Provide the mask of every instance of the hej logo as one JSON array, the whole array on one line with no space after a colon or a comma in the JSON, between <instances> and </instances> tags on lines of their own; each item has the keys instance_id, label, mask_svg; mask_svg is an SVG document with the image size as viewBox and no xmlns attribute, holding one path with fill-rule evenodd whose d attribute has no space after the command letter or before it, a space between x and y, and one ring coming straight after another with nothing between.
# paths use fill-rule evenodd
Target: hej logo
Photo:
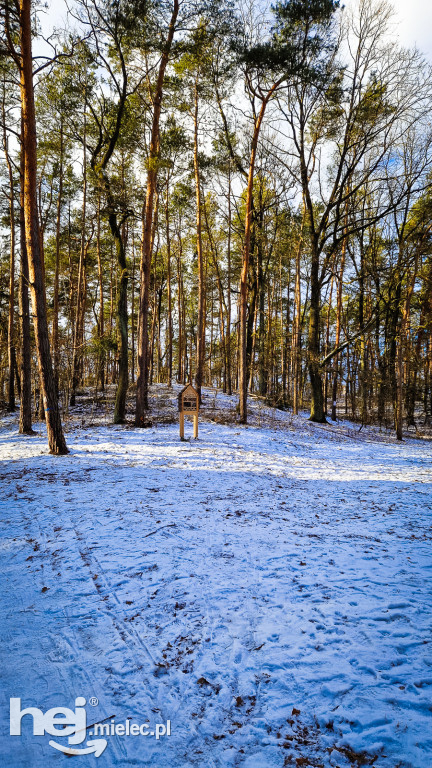
<instances>
[{"instance_id":1,"label":"hej logo","mask_svg":"<svg viewBox=\"0 0 432 768\"><path fill-rule=\"evenodd\" d=\"M35 707L29 707L21 710L21 698L10 698L10 736L21 736L21 720L26 715L30 715L33 720L33 735L38 736L48 734L57 737L68 737L69 748L50 739L49 745L68 755L75 755L94 754L96 758L102 754L108 743L105 739L97 739L86 742L86 747L78 749L71 745L79 745L85 741L87 732L86 710L84 708L87 701L84 697L79 696L75 700L75 710L65 707L58 707L50 709L44 714L41 710Z\"/></svg>"}]
</instances>

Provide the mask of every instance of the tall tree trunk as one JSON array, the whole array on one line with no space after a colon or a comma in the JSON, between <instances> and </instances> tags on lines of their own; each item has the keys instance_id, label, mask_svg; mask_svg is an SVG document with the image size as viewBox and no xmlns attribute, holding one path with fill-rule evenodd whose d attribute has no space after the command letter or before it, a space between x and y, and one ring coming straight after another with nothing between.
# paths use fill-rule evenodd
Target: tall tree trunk
<instances>
[{"instance_id":1,"label":"tall tree trunk","mask_svg":"<svg viewBox=\"0 0 432 768\"><path fill-rule=\"evenodd\" d=\"M178 245L177 266L177 284L178 288L177 301L179 327L178 346L178 359L177 382L185 384L185 359L186 337L185 324L184 301L183 287L182 270L182 256L181 217L179 217Z\"/></svg>"},{"instance_id":2,"label":"tall tree trunk","mask_svg":"<svg viewBox=\"0 0 432 768\"><path fill-rule=\"evenodd\" d=\"M257 249L257 263L256 267L257 271L258 309L258 341L257 345L258 349L258 391L261 396L265 396L267 393L268 380L267 379L268 369L266 365L266 338L265 315L265 283L263 265L263 234L262 230L263 222L263 211L261 201L257 221L258 228ZM270 307L268 307L268 318L270 315Z\"/></svg>"},{"instance_id":3,"label":"tall tree trunk","mask_svg":"<svg viewBox=\"0 0 432 768\"><path fill-rule=\"evenodd\" d=\"M261 108L255 122L251 145L251 150L246 197L245 228L243 258L240 282L240 303L239 312L240 316L239 361L239 397L240 423L247 424L247 398L248 376L247 353L247 310L249 263L250 257L253 198L254 175L256 155L260 130L268 101L270 97L270 91L268 97L263 100Z\"/></svg>"},{"instance_id":4,"label":"tall tree trunk","mask_svg":"<svg viewBox=\"0 0 432 768\"><path fill-rule=\"evenodd\" d=\"M131 372L131 380L133 384L135 381L135 274L136 264L135 241L135 234L134 227L132 224L132 265L131 288L131 355L132 359Z\"/></svg>"},{"instance_id":5,"label":"tall tree trunk","mask_svg":"<svg viewBox=\"0 0 432 768\"><path fill-rule=\"evenodd\" d=\"M334 278L334 274L332 274L330 285L329 300L327 313L326 330L325 351L325 355L329 354L330 348L330 334L331 316L333 296ZM325 375L324 404L324 410L326 417L328 414L328 390L329 378L327 372Z\"/></svg>"},{"instance_id":6,"label":"tall tree trunk","mask_svg":"<svg viewBox=\"0 0 432 768\"><path fill-rule=\"evenodd\" d=\"M224 310L227 311L218 261L217 247L214 240L211 229L205 202L203 208L205 216L206 228L209 241L211 254L215 270L218 288L219 302L219 310L222 356L223 363L222 368L224 373L223 386L223 391L227 392L227 361ZM213 322L211 328L210 359L210 372L211 370L211 357L213 349ZM213 318L213 301L210 317ZM213 291L212 298L213 300Z\"/></svg>"},{"instance_id":7,"label":"tall tree trunk","mask_svg":"<svg viewBox=\"0 0 432 768\"><path fill-rule=\"evenodd\" d=\"M231 160L229 161L228 180L228 224L227 247L227 317L226 324L227 328L226 357L226 369L227 391L228 396L232 394L231 354L231 225L232 221L231 206Z\"/></svg>"},{"instance_id":8,"label":"tall tree trunk","mask_svg":"<svg viewBox=\"0 0 432 768\"><path fill-rule=\"evenodd\" d=\"M18 296L20 325L21 359L21 389L19 430L20 434L33 434L32 423L32 396L31 363L30 317L28 288L29 282L29 275L24 216L24 160L23 141L21 141L20 162L20 268Z\"/></svg>"},{"instance_id":9,"label":"tall tree trunk","mask_svg":"<svg viewBox=\"0 0 432 768\"><path fill-rule=\"evenodd\" d=\"M149 295L150 285L152 247L152 227L158 168L159 148L159 128L165 72L168 62L174 34L179 7L179 0L174 0L173 9L166 41L161 58L153 100L153 109L152 128L149 152L146 197L143 213L143 226L140 271L140 293L138 323L138 370L136 404L135 425L139 427L148 424L145 415L148 408L149 345L148 330Z\"/></svg>"},{"instance_id":10,"label":"tall tree trunk","mask_svg":"<svg viewBox=\"0 0 432 768\"><path fill-rule=\"evenodd\" d=\"M87 168L86 145L86 117L84 113L84 133L83 156L83 189L81 223L81 235L80 252L76 299L76 306L74 330L72 368L72 383L71 390L70 405L74 407L76 400L76 390L79 385L82 371L82 360L84 337L85 303L86 299L86 255L87 251L85 238L86 230L87 198Z\"/></svg>"},{"instance_id":11,"label":"tall tree trunk","mask_svg":"<svg viewBox=\"0 0 432 768\"><path fill-rule=\"evenodd\" d=\"M391 396L393 407L394 425L397 439L402 439L402 413L399 407L399 394L398 387L399 371L400 327L401 304L402 282L399 269L398 267L395 277L396 283L395 293L389 315L388 336L388 367L390 383Z\"/></svg>"},{"instance_id":12,"label":"tall tree trunk","mask_svg":"<svg viewBox=\"0 0 432 768\"><path fill-rule=\"evenodd\" d=\"M6 108L6 82L3 83L2 104L3 140L3 147L8 174L9 184L9 193L8 197L9 203L10 248L9 277L9 298L8 321L7 337L8 353L8 411L11 412L15 411L15 384L14 380L16 365L16 355L14 341L15 281L15 208L14 202L15 192L15 188L12 163L9 152L7 131Z\"/></svg>"},{"instance_id":13,"label":"tall tree trunk","mask_svg":"<svg viewBox=\"0 0 432 768\"><path fill-rule=\"evenodd\" d=\"M171 241L169 221L169 192L170 174L167 175L166 198L166 231L167 253L167 301L168 305L167 309L168 315L168 333L167 356L167 374L168 386L172 387L173 365L173 352L172 348L173 344L173 331L172 308L171 262Z\"/></svg>"},{"instance_id":14,"label":"tall tree trunk","mask_svg":"<svg viewBox=\"0 0 432 768\"><path fill-rule=\"evenodd\" d=\"M15 270L15 228L14 183L12 165L8 153L6 135L5 138L5 151L9 175L10 199L9 197L10 243L9 289L8 333L8 411L11 412L15 411L15 385L14 378L16 362L16 356L14 340L14 336Z\"/></svg>"},{"instance_id":15,"label":"tall tree trunk","mask_svg":"<svg viewBox=\"0 0 432 768\"><path fill-rule=\"evenodd\" d=\"M199 72L196 76L195 87L194 132L194 150L193 154L195 185L196 203L196 244L198 268L198 303L197 336L196 368L195 383L199 398L199 402L201 402L201 391L203 383L205 358L205 294L204 265L202 239L202 211L200 178L198 156L198 111L199 107L198 90L198 82Z\"/></svg>"},{"instance_id":16,"label":"tall tree trunk","mask_svg":"<svg viewBox=\"0 0 432 768\"><path fill-rule=\"evenodd\" d=\"M315 224L315 212L310 190L308 167L306 159L305 136L305 122L304 105L300 101L300 115L301 129L299 142L300 156L300 172L302 185L303 197L307 215L311 256L310 281L310 301L307 352L307 364L311 389L310 420L319 423L326 423L324 411L323 386L320 364L320 322L321 300L320 259L319 237Z\"/></svg>"},{"instance_id":17,"label":"tall tree trunk","mask_svg":"<svg viewBox=\"0 0 432 768\"><path fill-rule=\"evenodd\" d=\"M39 190L38 198L39 204L39 233L40 249L42 269L42 280L45 287L45 267L44 244L44 228L42 225L41 198L40 188ZM38 417L39 421L45 421L45 405L43 397L43 384L41 376L39 376L39 392L40 394L38 406ZM42 180L40 180L39 188L41 186Z\"/></svg>"},{"instance_id":18,"label":"tall tree trunk","mask_svg":"<svg viewBox=\"0 0 432 768\"><path fill-rule=\"evenodd\" d=\"M149 355L150 359L149 368L149 385L151 386L154 382L154 375L155 361L154 357L156 333L157 311L157 294L156 279L157 259L158 253L156 252L154 261L153 274L153 304L151 310L151 328L149 344Z\"/></svg>"},{"instance_id":19,"label":"tall tree trunk","mask_svg":"<svg viewBox=\"0 0 432 768\"><path fill-rule=\"evenodd\" d=\"M299 408L299 389L300 369L301 361L300 357L301 337L301 330L302 326L301 319L301 274L300 270L304 228L305 222L305 206L303 203L303 210L300 236L296 253L296 263L294 297L294 316L292 342L292 370L293 402L293 413L297 416Z\"/></svg>"},{"instance_id":20,"label":"tall tree trunk","mask_svg":"<svg viewBox=\"0 0 432 768\"><path fill-rule=\"evenodd\" d=\"M361 418L362 424L367 424L369 419L367 403L368 381L367 351L366 344L366 340L364 331L365 317L365 255L364 251L363 234L360 239L360 259L359 282L359 294L358 298L359 306L359 327L362 332L360 338L360 365L359 380L361 395Z\"/></svg>"},{"instance_id":21,"label":"tall tree trunk","mask_svg":"<svg viewBox=\"0 0 432 768\"><path fill-rule=\"evenodd\" d=\"M154 360L155 338L157 303L156 299L157 289L157 273L158 247L154 252L154 245L156 237L158 218L159 192L157 188L156 190L154 202L153 221L150 246L150 254L155 253L154 260L152 257L153 271L153 275L150 279L150 288L153 293L153 305L149 310L149 314L151 318L151 331L149 339L149 385L153 385L154 369Z\"/></svg>"},{"instance_id":22,"label":"tall tree trunk","mask_svg":"<svg viewBox=\"0 0 432 768\"><path fill-rule=\"evenodd\" d=\"M396 382L395 413L395 426L396 436L398 440L402 440L403 436L403 326L402 322L401 324L398 341L397 339L396 364L396 368L395 372Z\"/></svg>"},{"instance_id":23,"label":"tall tree trunk","mask_svg":"<svg viewBox=\"0 0 432 768\"><path fill-rule=\"evenodd\" d=\"M341 324L342 316L343 277L345 265L347 242L347 238L344 238L342 245L342 249L340 266L338 278L337 296L336 319L335 342L335 348L339 347L340 341ZM332 400L332 404L331 417L334 422L337 418L337 392L339 369L339 355L336 353L333 363Z\"/></svg>"},{"instance_id":24,"label":"tall tree trunk","mask_svg":"<svg viewBox=\"0 0 432 768\"><path fill-rule=\"evenodd\" d=\"M290 327L291 329L291 347L292 345L292 338L293 328L290 324L290 289L291 275L289 275L288 280L286 306L285 331L285 337L281 336L281 342L285 347L284 366L283 377L284 375L283 387L284 405L288 405L290 401L290 381L293 385L292 376L292 364L288 352L290 344ZM282 283L281 285L281 293L282 291Z\"/></svg>"},{"instance_id":25,"label":"tall tree trunk","mask_svg":"<svg viewBox=\"0 0 432 768\"><path fill-rule=\"evenodd\" d=\"M425 425L429 426L431 422L432 410L432 394L431 390L432 372L432 345L429 336L427 336L425 342L425 363L424 380L423 403L424 403Z\"/></svg>"},{"instance_id":26,"label":"tall tree trunk","mask_svg":"<svg viewBox=\"0 0 432 768\"><path fill-rule=\"evenodd\" d=\"M116 250L117 262L120 271L117 295L117 328L120 340L120 347L118 355L118 381L116 393L113 422L116 424L124 423L126 411L126 399L127 395L129 371L128 366L128 319L127 296L128 274L124 241L121 230L117 220L117 215L111 211L108 217L109 226L114 240Z\"/></svg>"},{"instance_id":27,"label":"tall tree trunk","mask_svg":"<svg viewBox=\"0 0 432 768\"><path fill-rule=\"evenodd\" d=\"M103 280L103 271L101 249L101 231L100 208L100 199L98 203L97 222L97 239L96 243L98 270L99 304L99 340L98 369L97 380L100 391L104 393L105 387L105 370L106 358L104 342L104 303Z\"/></svg>"},{"instance_id":28,"label":"tall tree trunk","mask_svg":"<svg viewBox=\"0 0 432 768\"><path fill-rule=\"evenodd\" d=\"M279 259L279 301L280 323L280 328L279 332L280 336L281 370L282 402L285 407L287 400L287 385L288 363L288 337L290 322L290 308L289 304L290 288L290 282L291 276L289 271L288 276L287 292L286 305L286 319L284 318L283 297L283 281L282 258L282 252Z\"/></svg>"},{"instance_id":29,"label":"tall tree trunk","mask_svg":"<svg viewBox=\"0 0 432 768\"><path fill-rule=\"evenodd\" d=\"M409 349L409 324L411 301L414 292L415 282L417 278L419 255L417 250L415 257L414 266L412 272L406 276L406 295L401 310L401 314L396 361L396 374L397 382L396 386L397 396L396 394L397 403L395 424L396 428L396 435L398 440L402 440L403 434L403 394L404 372L404 364L408 367Z\"/></svg>"},{"instance_id":30,"label":"tall tree trunk","mask_svg":"<svg viewBox=\"0 0 432 768\"><path fill-rule=\"evenodd\" d=\"M321 287L319 277L319 258L318 247L315 236L311 238L312 244L310 283L311 292L310 299L310 307L308 333L308 369L311 388L311 397L310 420L319 423L326 423L324 409L323 386L319 357L320 355L320 321L321 299Z\"/></svg>"},{"instance_id":31,"label":"tall tree trunk","mask_svg":"<svg viewBox=\"0 0 432 768\"><path fill-rule=\"evenodd\" d=\"M37 205L37 171L36 128L31 40L32 35L31 18L31 0L20 0L20 35L21 57L20 83L23 124L24 172L24 213L26 242L29 266L29 275L38 363L42 381L49 449L51 453L60 455L68 453L63 433L51 358L46 307L45 287L43 279L43 266L40 246L39 225Z\"/></svg>"},{"instance_id":32,"label":"tall tree trunk","mask_svg":"<svg viewBox=\"0 0 432 768\"><path fill-rule=\"evenodd\" d=\"M52 349L54 369L54 376L57 392L59 391L59 373L60 361L59 338L59 284L60 262L60 243L61 221L62 198L63 188L63 164L64 142L63 117L61 114L59 131L60 135L60 156L59 179L59 186L57 204L56 227L56 253L55 264L54 287L53 317L52 326Z\"/></svg>"}]
</instances>

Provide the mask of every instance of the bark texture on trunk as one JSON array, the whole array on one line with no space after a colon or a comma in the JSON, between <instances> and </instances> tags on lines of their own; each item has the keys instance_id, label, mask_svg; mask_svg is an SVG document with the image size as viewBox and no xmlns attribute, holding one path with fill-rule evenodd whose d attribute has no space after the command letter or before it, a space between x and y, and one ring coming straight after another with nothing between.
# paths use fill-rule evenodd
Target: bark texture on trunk
<instances>
[{"instance_id":1,"label":"bark texture on trunk","mask_svg":"<svg viewBox=\"0 0 432 768\"><path fill-rule=\"evenodd\" d=\"M340 342L342 315L342 301L343 277L345 265L346 251L346 239L343 240L342 251L339 274L338 278L337 295L336 323L335 336L335 348L339 346ZM337 418L337 398L339 367L339 355L335 355L333 366L332 395L332 402L331 417L334 422Z\"/></svg>"},{"instance_id":2,"label":"bark texture on trunk","mask_svg":"<svg viewBox=\"0 0 432 768\"><path fill-rule=\"evenodd\" d=\"M16 357L14 338L14 326L15 284L15 210L14 199L15 195L13 170L8 148L8 141L6 131L5 109L3 103L3 136L4 150L9 180L9 212L10 236L9 288L8 328L7 331L8 355L8 412L14 412L16 407L15 398L15 379Z\"/></svg>"},{"instance_id":3,"label":"bark texture on trunk","mask_svg":"<svg viewBox=\"0 0 432 768\"><path fill-rule=\"evenodd\" d=\"M104 345L104 303L103 280L103 273L101 249L100 234L100 200L98 204L97 223L97 241L96 245L98 269L99 308L99 325L98 329L100 348L98 358L98 373L97 384L101 392L104 392L105 388L105 371L106 355Z\"/></svg>"},{"instance_id":4,"label":"bark texture on trunk","mask_svg":"<svg viewBox=\"0 0 432 768\"><path fill-rule=\"evenodd\" d=\"M324 407L323 386L322 376L320 366L320 325L321 289L319 279L319 256L314 248L312 255L310 282L311 289L309 322L308 333L308 369L311 388L311 399L310 420L319 423L326 423Z\"/></svg>"},{"instance_id":5,"label":"bark texture on trunk","mask_svg":"<svg viewBox=\"0 0 432 768\"><path fill-rule=\"evenodd\" d=\"M128 385L128 320L127 297L128 275L124 242L121 231L117 221L117 217L115 213L109 213L109 225L116 247L117 261L120 271L117 298L117 325L120 341L120 347L118 357L118 383L116 393L114 412L114 424L124 423L126 411L126 401Z\"/></svg>"},{"instance_id":6,"label":"bark texture on trunk","mask_svg":"<svg viewBox=\"0 0 432 768\"><path fill-rule=\"evenodd\" d=\"M29 283L29 276L24 217L24 153L21 146L20 166L20 268L18 301L20 322L21 366L21 384L19 434L33 434L32 423L32 401L30 322L29 299L28 287Z\"/></svg>"},{"instance_id":7,"label":"bark texture on trunk","mask_svg":"<svg viewBox=\"0 0 432 768\"><path fill-rule=\"evenodd\" d=\"M293 379L292 383L293 391L293 413L297 416L299 408L299 377L301 362L300 356L301 338L301 276L300 269L301 255L303 240L304 216L304 208L303 211L303 216L301 234L296 254L296 264L294 298L294 316L292 338L292 363Z\"/></svg>"},{"instance_id":8,"label":"bark texture on trunk","mask_svg":"<svg viewBox=\"0 0 432 768\"><path fill-rule=\"evenodd\" d=\"M62 200L63 192L63 161L64 147L63 116L60 119L60 155L59 178L59 187L57 203L56 228L56 253L54 283L54 299L52 329L52 350L54 370L54 376L57 392L59 391L59 374L60 362L59 339L59 284L60 262L60 244Z\"/></svg>"},{"instance_id":9,"label":"bark texture on trunk","mask_svg":"<svg viewBox=\"0 0 432 768\"><path fill-rule=\"evenodd\" d=\"M247 308L249 263L251 248L252 215L253 205L253 193L255 162L259 135L266 108L271 94L275 88L271 92L263 102L259 113L256 119L251 145L251 150L246 197L245 232L244 242L243 259L240 282L240 304L239 308L240 320L239 361L239 399L240 423L247 423L247 399L248 377L247 344Z\"/></svg>"},{"instance_id":10,"label":"bark texture on trunk","mask_svg":"<svg viewBox=\"0 0 432 768\"><path fill-rule=\"evenodd\" d=\"M166 231L167 253L167 304L168 318L167 327L168 332L167 365L167 382L169 387L172 387L173 365L173 354L172 350L173 340L172 298L172 288L171 284L172 280L171 269L171 240L169 218L169 191L170 177L169 173L167 178L166 199Z\"/></svg>"},{"instance_id":11,"label":"bark texture on trunk","mask_svg":"<svg viewBox=\"0 0 432 768\"><path fill-rule=\"evenodd\" d=\"M163 95L163 89L164 79L174 35L179 8L179 0L174 0L173 10L165 46L161 58L153 100L153 113L151 137L149 151L146 196L143 213L143 222L140 273L140 292L138 322L138 369L136 403L135 425L139 427L147 426L148 422L146 415L148 408L149 363L150 365L148 323L150 286L151 269L153 217L158 168L159 148L159 126Z\"/></svg>"},{"instance_id":12,"label":"bark texture on trunk","mask_svg":"<svg viewBox=\"0 0 432 768\"><path fill-rule=\"evenodd\" d=\"M196 244L198 267L198 303L196 361L196 368L195 383L199 398L199 402L202 402L201 392L204 376L205 354L205 289L204 266L202 239L202 212L200 178L198 156L198 111L199 107L198 90L198 83L195 82L194 138L194 152L193 157L194 167L196 202Z\"/></svg>"},{"instance_id":13,"label":"bark texture on trunk","mask_svg":"<svg viewBox=\"0 0 432 768\"><path fill-rule=\"evenodd\" d=\"M20 80L23 129L24 173L24 212L25 230L29 269L29 278L33 311L36 346L40 376L42 384L49 448L51 453L60 455L68 453L62 427L51 358L46 307L46 301L37 205L37 176L36 127L32 62L31 35L31 0L20 0L20 33L21 63Z\"/></svg>"}]
</instances>

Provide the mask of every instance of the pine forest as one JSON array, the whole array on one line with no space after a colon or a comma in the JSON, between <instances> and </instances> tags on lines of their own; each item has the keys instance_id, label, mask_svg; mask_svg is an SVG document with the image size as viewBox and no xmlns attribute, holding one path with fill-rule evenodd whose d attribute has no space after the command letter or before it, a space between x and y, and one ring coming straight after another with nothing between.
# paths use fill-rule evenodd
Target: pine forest
<instances>
[{"instance_id":1,"label":"pine forest","mask_svg":"<svg viewBox=\"0 0 432 768\"><path fill-rule=\"evenodd\" d=\"M111 391L112 421L147 426L149 385L192 382L238 394L238 419L247 424L249 395L261 396L268 405L297 412L308 409L312 422L341 418L393 428L401 440L404 428L429 425L432 415L432 191L432 81L430 64L418 50L400 46L390 4L363 0L344 8L333 0L283 0L270 7L251 0L75 0L69 6L66 25L47 31L43 7L28 0L5 0L1 7L0 73L1 107L0 395L3 408L12 411L20 404L20 431L30 433L33 419L46 419L50 451L67 452L61 421L84 388L101 398Z\"/></svg>"}]
</instances>

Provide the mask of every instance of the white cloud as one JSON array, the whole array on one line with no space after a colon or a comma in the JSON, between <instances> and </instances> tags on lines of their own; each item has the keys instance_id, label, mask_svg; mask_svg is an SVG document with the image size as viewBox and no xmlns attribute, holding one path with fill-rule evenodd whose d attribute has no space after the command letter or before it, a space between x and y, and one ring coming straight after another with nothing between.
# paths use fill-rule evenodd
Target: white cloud
<instances>
[{"instance_id":1,"label":"white cloud","mask_svg":"<svg viewBox=\"0 0 432 768\"><path fill-rule=\"evenodd\" d=\"M411 47L415 45L432 61L432 5L430 0L393 0L392 4L396 12L395 22L397 20L396 30L400 41L404 46Z\"/></svg>"}]
</instances>

